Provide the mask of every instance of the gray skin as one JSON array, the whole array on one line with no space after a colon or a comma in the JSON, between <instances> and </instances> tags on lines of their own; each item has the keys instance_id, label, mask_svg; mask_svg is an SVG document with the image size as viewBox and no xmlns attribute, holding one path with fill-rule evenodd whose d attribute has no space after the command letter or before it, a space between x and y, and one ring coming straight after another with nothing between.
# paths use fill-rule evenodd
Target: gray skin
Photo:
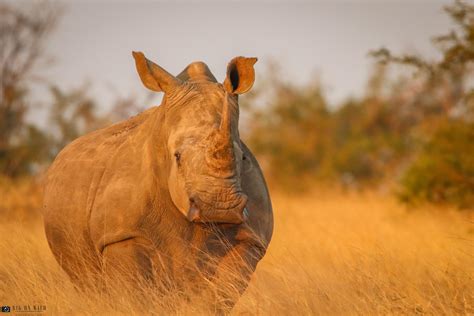
<instances>
[{"instance_id":1,"label":"gray skin","mask_svg":"<svg viewBox=\"0 0 474 316\"><path fill-rule=\"evenodd\" d=\"M128 282L133 282L138 277L152 284L167 282L173 284L196 279L197 273L212 281L217 288L234 284L240 294L244 291L258 262L264 255L272 236L273 224L271 201L261 170L255 158L238 135L238 95L249 90L253 84L255 58L236 57L229 64L224 84L219 84L203 62L192 63L178 76L173 76L157 65L145 58L143 53L134 53L137 70L144 85L154 91L165 93L162 104L127 120L78 138L61 151L47 173L44 200L44 215L45 231L50 247L58 262L76 284L84 284L86 276L123 278L124 273L133 277ZM222 293L221 301L227 307L232 307L237 299Z\"/></svg>"}]
</instances>

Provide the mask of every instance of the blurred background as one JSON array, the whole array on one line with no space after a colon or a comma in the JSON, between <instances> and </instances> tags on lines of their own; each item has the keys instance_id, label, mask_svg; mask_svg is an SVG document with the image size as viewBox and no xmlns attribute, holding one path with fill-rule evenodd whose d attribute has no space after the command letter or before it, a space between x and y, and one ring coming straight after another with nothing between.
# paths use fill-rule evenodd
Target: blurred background
<instances>
[{"instance_id":1,"label":"blurred background","mask_svg":"<svg viewBox=\"0 0 474 316\"><path fill-rule=\"evenodd\" d=\"M235 55L258 56L256 87L242 99L241 135L257 155L270 182L280 188L301 192L316 184L321 184L359 190L368 188L395 195L402 201L410 203L427 202L454 205L462 209L471 208L474 203L474 145L473 110L474 10L472 5L461 1L379 1L251 2L91 1L2 1L0 8L0 173L4 181L40 175L60 150L77 136L126 118L160 102L161 95L147 92L140 84L130 54L131 50L140 50L175 75L193 60L205 60L220 80L224 78L226 63Z\"/></svg>"},{"instance_id":2,"label":"blurred background","mask_svg":"<svg viewBox=\"0 0 474 316\"><path fill-rule=\"evenodd\" d=\"M162 95L145 90L137 76L131 50L143 51L148 57L175 75L196 59L205 61L221 82L228 62L235 56L257 56L255 87L241 98L240 135L259 160L269 184L274 211L275 226L273 240L248 289L233 312L238 315L421 315L474 315L474 257L473 253L474 193L474 5L472 1L359 0L333 1L154 1L150 0L52 1L0 0L0 225L0 303L12 305L42 304L50 315L118 315L168 314L185 315L210 314L208 299L174 301L175 295L135 307L144 298L109 299L105 296L91 297L77 291L57 264L45 239L41 217L42 199L42 179L50 163L62 148L79 136L127 118L160 103Z\"/></svg>"}]
</instances>

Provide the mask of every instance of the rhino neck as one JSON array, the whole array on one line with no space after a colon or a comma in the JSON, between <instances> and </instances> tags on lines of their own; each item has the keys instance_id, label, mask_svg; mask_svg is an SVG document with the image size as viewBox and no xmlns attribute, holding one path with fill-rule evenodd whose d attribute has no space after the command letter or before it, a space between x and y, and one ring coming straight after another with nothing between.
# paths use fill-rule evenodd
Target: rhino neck
<instances>
[{"instance_id":1,"label":"rhino neck","mask_svg":"<svg viewBox=\"0 0 474 316\"><path fill-rule=\"evenodd\" d=\"M154 112L151 114L140 128L141 138L146 139L142 145L143 153L141 157L144 161L145 174L153 178L154 185L164 185L165 183L166 175L169 171L169 160L166 153L166 140L167 134L164 128L164 110L163 105L155 108Z\"/></svg>"}]
</instances>

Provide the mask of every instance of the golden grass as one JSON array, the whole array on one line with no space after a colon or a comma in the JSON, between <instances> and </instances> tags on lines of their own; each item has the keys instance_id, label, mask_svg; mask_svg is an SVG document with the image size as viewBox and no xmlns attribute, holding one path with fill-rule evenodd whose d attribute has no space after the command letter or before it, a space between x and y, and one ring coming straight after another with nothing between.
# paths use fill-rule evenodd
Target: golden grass
<instances>
[{"instance_id":1,"label":"golden grass","mask_svg":"<svg viewBox=\"0 0 474 316\"><path fill-rule=\"evenodd\" d=\"M426 208L410 212L391 198L373 193L347 194L337 192L323 192L319 190L300 197L277 193L272 196L275 212L275 226L274 237L266 256L260 263L248 289L234 309L234 315L362 315L411 314L465 315L474 313L474 226L472 213L465 213L447 209ZM40 190L26 181L10 189L0 188L0 209L2 215L9 214L9 219L0 223L0 304L5 305L46 305L48 314L63 315L80 314L93 315L100 314L125 315L157 313L164 314L173 313L179 315L209 314L209 297L195 296L188 300L178 299L178 295L159 296L150 291L145 299L132 302L126 299L96 293L89 295L78 293L54 260L43 234L41 222L37 220L28 221L28 208L35 209L40 206ZM21 210L21 218L15 219L11 210Z\"/></svg>"}]
</instances>

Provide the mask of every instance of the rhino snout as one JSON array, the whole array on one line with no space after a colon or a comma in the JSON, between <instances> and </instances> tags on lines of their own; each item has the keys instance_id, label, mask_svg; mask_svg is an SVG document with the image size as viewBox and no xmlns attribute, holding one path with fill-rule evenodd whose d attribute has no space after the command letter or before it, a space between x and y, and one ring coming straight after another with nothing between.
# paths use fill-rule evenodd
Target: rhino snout
<instances>
[{"instance_id":1,"label":"rhino snout","mask_svg":"<svg viewBox=\"0 0 474 316\"><path fill-rule=\"evenodd\" d=\"M199 199L198 197L194 196L190 198L189 208L187 218L190 222L211 223L211 222L218 223L225 223L240 224L248 220L249 214L247 206L248 196L242 193L237 196L235 205L228 208L224 208L217 203L214 205L208 204Z\"/></svg>"}]
</instances>

